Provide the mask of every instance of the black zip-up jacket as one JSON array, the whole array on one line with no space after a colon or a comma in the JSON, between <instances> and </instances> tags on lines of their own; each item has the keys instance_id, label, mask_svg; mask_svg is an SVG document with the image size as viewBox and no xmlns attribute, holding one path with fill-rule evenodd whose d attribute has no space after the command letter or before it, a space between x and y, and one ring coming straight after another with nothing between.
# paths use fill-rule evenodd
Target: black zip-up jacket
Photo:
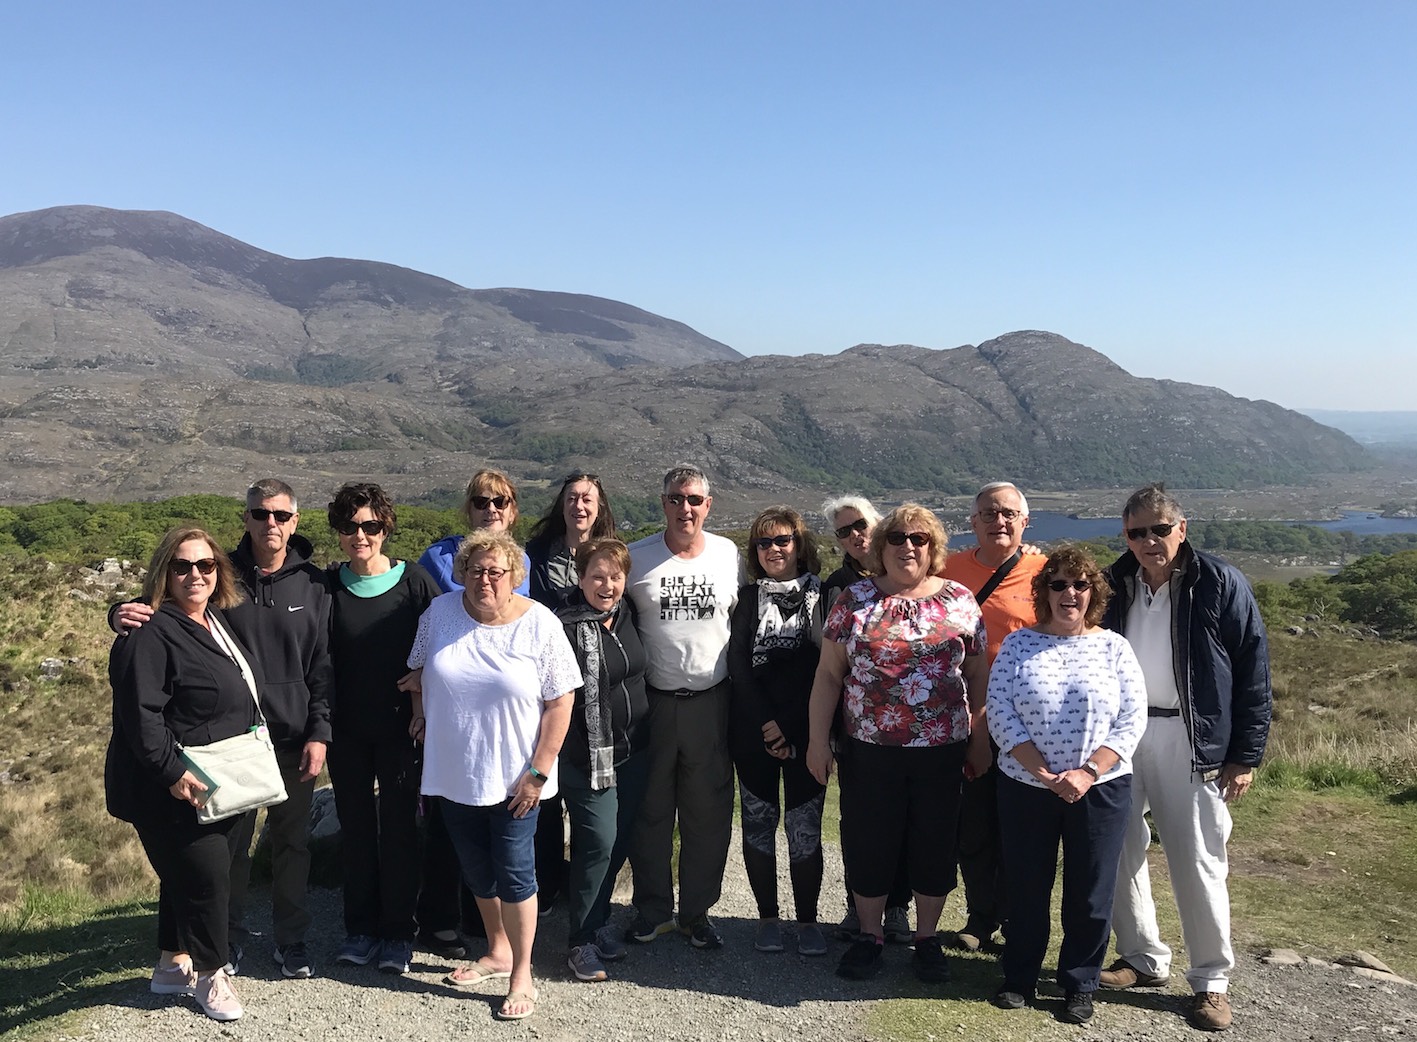
<instances>
[{"instance_id":1,"label":"black zip-up jacket","mask_svg":"<svg viewBox=\"0 0 1417 1042\"><path fill-rule=\"evenodd\" d=\"M1183 541L1171 580L1173 666L1183 717L1192 746L1192 769L1210 777L1226 764L1258 767L1265 749L1272 711L1271 681L1266 631L1249 583L1239 570ZM1101 625L1124 635L1140 563L1129 550L1103 571L1113 591Z\"/></svg>"},{"instance_id":2,"label":"black zip-up jacket","mask_svg":"<svg viewBox=\"0 0 1417 1042\"><path fill-rule=\"evenodd\" d=\"M187 770L176 749L177 744L203 746L240 734L259 722L255 702L239 668L204 627L187 617L172 601L165 601L147 624L126 637L117 637L110 652L109 677L113 693L112 734L106 756L104 777L108 812L123 821L158 824L195 821L194 808L172 796L168 790ZM217 609L208 609L241 644L259 689L262 675L259 662Z\"/></svg>"},{"instance_id":3,"label":"black zip-up jacket","mask_svg":"<svg viewBox=\"0 0 1417 1042\"><path fill-rule=\"evenodd\" d=\"M600 653L603 666L602 703L609 705L611 713L611 734L614 746L613 763L620 764L633 753L642 751L648 744L648 703L645 685L646 655L637 631L634 605L626 598L621 601L609 631L599 622L594 627L600 639ZM574 694L575 701L570 725L559 757L588 774L590 765L585 716L584 688L578 688ZM587 663L576 641L577 619L596 614L587 604L581 591L576 587L565 605L557 611L583 674Z\"/></svg>"},{"instance_id":4,"label":"black zip-up jacket","mask_svg":"<svg viewBox=\"0 0 1417 1042\"><path fill-rule=\"evenodd\" d=\"M770 650L766 662L756 668L753 664L753 647L759 620L758 584L750 583L739 590L737 602L731 617L728 659L732 690L730 727L737 748L757 750L763 746L762 725L774 719L787 742L805 757L810 730L808 713L811 691L819 659L826 602L824 590L814 607L810 630L795 648Z\"/></svg>"}]
</instances>

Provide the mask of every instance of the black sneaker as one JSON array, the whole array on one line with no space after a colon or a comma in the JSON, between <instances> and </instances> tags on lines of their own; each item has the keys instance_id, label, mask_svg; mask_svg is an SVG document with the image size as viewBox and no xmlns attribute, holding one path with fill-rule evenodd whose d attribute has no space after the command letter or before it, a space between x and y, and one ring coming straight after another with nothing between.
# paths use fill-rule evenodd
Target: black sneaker
<instances>
[{"instance_id":1,"label":"black sneaker","mask_svg":"<svg viewBox=\"0 0 1417 1042\"><path fill-rule=\"evenodd\" d=\"M1087 1022L1093 1017L1094 1011L1093 996L1091 992L1074 992L1066 994L1063 1009L1059 1015L1059 1019L1065 1022L1075 1024L1083 1024Z\"/></svg>"},{"instance_id":2,"label":"black sneaker","mask_svg":"<svg viewBox=\"0 0 1417 1042\"><path fill-rule=\"evenodd\" d=\"M692 920L685 929L688 934L693 947L701 949L717 949L723 947L723 939L707 914L701 914Z\"/></svg>"},{"instance_id":3,"label":"black sneaker","mask_svg":"<svg viewBox=\"0 0 1417 1042\"><path fill-rule=\"evenodd\" d=\"M856 980L864 980L873 978L879 973L884 961L883 952L884 946L882 940L868 934L860 934L843 955L837 967L836 974L841 977Z\"/></svg>"},{"instance_id":4,"label":"black sneaker","mask_svg":"<svg viewBox=\"0 0 1417 1042\"><path fill-rule=\"evenodd\" d=\"M456 930L449 929L438 931L420 931L417 938L417 947L430 954L445 959L459 959L467 957L467 949Z\"/></svg>"},{"instance_id":5,"label":"black sneaker","mask_svg":"<svg viewBox=\"0 0 1417 1042\"><path fill-rule=\"evenodd\" d=\"M947 983L950 978L950 968L949 961L943 952L939 936L915 938L912 966L917 979L926 983Z\"/></svg>"},{"instance_id":6,"label":"black sneaker","mask_svg":"<svg viewBox=\"0 0 1417 1042\"><path fill-rule=\"evenodd\" d=\"M1027 1003L1027 998L1023 993L1011 990L1007 986L1000 988L991 999L991 1004L1000 1009L1013 1010L1024 1008Z\"/></svg>"},{"instance_id":7,"label":"black sneaker","mask_svg":"<svg viewBox=\"0 0 1417 1042\"><path fill-rule=\"evenodd\" d=\"M296 942L291 944L276 947L273 954L274 961L279 966L284 977L294 979L307 979L313 977L313 971L304 942Z\"/></svg>"}]
</instances>

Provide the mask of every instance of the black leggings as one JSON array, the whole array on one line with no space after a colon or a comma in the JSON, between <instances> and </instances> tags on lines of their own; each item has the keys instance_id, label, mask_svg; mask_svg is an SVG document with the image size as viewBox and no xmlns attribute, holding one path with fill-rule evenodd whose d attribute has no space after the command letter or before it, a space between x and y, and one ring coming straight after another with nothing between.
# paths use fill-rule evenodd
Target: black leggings
<instances>
[{"instance_id":1,"label":"black leggings","mask_svg":"<svg viewBox=\"0 0 1417 1042\"><path fill-rule=\"evenodd\" d=\"M825 790L811 775L801 757L781 761L770 756L759 742L757 748L736 748L734 759L740 784L743 856L745 867L758 907L760 918L778 918L776 843L776 831L782 816L778 791L785 795L789 870L797 922L816 923L823 872L821 829Z\"/></svg>"}]
</instances>

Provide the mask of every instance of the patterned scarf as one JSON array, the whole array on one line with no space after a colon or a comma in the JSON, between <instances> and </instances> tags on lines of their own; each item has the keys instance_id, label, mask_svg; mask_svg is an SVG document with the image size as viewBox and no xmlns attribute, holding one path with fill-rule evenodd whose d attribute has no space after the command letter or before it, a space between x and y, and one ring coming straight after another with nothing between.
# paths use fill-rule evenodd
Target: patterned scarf
<instances>
[{"instance_id":1,"label":"patterned scarf","mask_svg":"<svg viewBox=\"0 0 1417 1042\"><path fill-rule=\"evenodd\" d=\"M614 617L621 609L619 604L609 612L598 612L578 597L558 614L572 636L572 644L581 667L584 681L584 714L589 755L591 790L599 791L616 785L611 710L604 700L609 694L609 675L602 651L602 641L606 631L603 622Z\"/></svg>"},{"instance_id":2,"label":"patterned scarf","mask_svg":"<svg viewBox=\"0 0 1417 1042\"><path fill-rule=\"evenodd\" d=\"M752 665L756 668L765 664L770 651L776 649L794 649L814 634L816 605L820 597L820 581L816 575L807 574L788 581L779 581L765 578L758 580L758 625L753 642Z\"/></svg>"}]
</instances>

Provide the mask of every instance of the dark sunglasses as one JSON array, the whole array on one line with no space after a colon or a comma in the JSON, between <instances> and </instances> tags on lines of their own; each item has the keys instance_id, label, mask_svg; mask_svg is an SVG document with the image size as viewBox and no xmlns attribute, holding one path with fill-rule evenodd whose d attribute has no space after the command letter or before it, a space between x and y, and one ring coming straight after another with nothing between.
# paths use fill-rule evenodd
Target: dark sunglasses
<instances>
[{"instance_id":1,"label":"dark sunglasses","mask_svg":"<svg viewBox=\"0 0 1417 1042\"><path fill-rule=\"evenodd\" d=\"M511 499L507 496L499 495L494 497L480 496L472 496L470 501L474 508L481 510L486 510L490 507L494 507L498 510L503 510L511 503Z\"/></svg>"},{"instance_id":2,"label":"dark sunglasses","mask_svg":"<svg viewBox=\"0 0 1417 1042\"><path fill-rule=\"evenodd\" d=\"M921 532L909 532L893 531L886 534L886 541L893 546L903 546L907 540L915 547L922 547L932 542L929 534Z\"/></svg>"},{"instance_id":3,"label":"dark sunglasses","mask_svg":"<svg viewBox=\"0 0 1417 1042\"><path fill-rule=\"evenodd\" d=\"M1066 580L1060 579L1056 579L1048 582L1048 588L1054 592L1062 592L1070 587L1077 592L1090 591L1092 587L1091 581L1087 579Z\"/></svg>"},{"instance_id":4,"label":"dark sunglasses","mask_svg":"<svg viewBox=\"0 0 1417 1042\"><path fill-rule=\"evenodd\" d=\"M783 534L772 537L760 537L751 541L758 550L767 550L773 546L786 548L792 545L796 539L795 534Z\"/></svg>"},{"instance_id":5,"label":"dark sunglasses","mask_svg":"<svg viewBox=\"0 0 1417 1042\"><path fill-rule=\"evenodd\" d=\"M1170 535L1176 527L1176 523L1160 523L1149 526L1126 528L1125 533L1127 540L1138 541L1144 539L1148 533L1158 538L1164 538Z\"/></svg>"},{"instance_id":6,"label":"dark sunglasses","mask_svg":"<svg viewBox=\"0 0 1417 1042\"><path fill-rule=\"evenodd\" d=\"M195 567L202 576L211 576L217 569L217 560L211 557L194 561L178 558L171 560L169 564L169 569L175 576L186 577Z\"/></svg>"},{"instance_id":7,"label":"dark sunglasses","mask_svg":"<svg viewBox=\"0 0 1417 1042\"><path fill-rule=\"evenodd\" d=\"M846 539L854 532L864 532L871 526L867 519L863 517L852 523L835 528L835 536L839 539Z\"/></svg>"},{"instance_id":8,"label":"dark sunglasses","mask_svg":"<svg viewBox=\"0 0 1417 1042\"><path fill-rule=\"evenodd\" d=\"M662 496L669 505L676 507L682 506L686 502L692 507L696 508L703 505L706 500L705 496L697 494L670 494Z\"/></svg>"},{"instance_id":9,"label":"dark sunglasses","mask_svg":"<svg viewBox=\"0 0 1417 1042\"><path fill-rule=\"evenodd\" d=\"M339 535L352 536L361 529L366 536L375 536L381 534L385 529L384 523L376 518L362 522L356 522L352 520L341 522L334 526Z\"/></svg>"},{"instance_id":10,"label":"dark sunglasses","mask_svg":"<svg viewBox=\"0 0 1417 1042\"><path fill-rule=\"evenodd\" d=\"M277 522L281 524L287 523L296 516L294 512L282 510L274 510L259 508L248 508L248 514L254 520L261 522L267 521L270 517L274 516Z\"/></svg>"}]
</instances>

